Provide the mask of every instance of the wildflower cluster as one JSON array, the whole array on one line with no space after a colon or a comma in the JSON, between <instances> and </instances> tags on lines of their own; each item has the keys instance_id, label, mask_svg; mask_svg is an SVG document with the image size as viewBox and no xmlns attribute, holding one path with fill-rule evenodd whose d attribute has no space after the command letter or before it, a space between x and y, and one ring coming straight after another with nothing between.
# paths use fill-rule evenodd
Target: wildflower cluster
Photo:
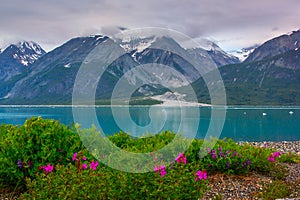
<instances>
[{"instance_id":1,"label":"wildflower cluster","mask_svg":"<svg viewBox=\"0 0 300 200\"><path fill-rule=\"evenodd\" d=\"M181 163L181 162L185 164L187 164L187 160L185 155L182 153L180 153L175 159L175 160L177 163Z\"/></svg>"},{"instance_id":2,"label":"wildflower cluster","mask_svg":"<svg viewBox=\"0 0 300 200\"><path fill-rule=\"evenodd\" d=\"M273 162L275 162L275 159L281 155L280 152L277 151L273 153L269 156L268 157L268 161Z\"/></svg>"},{"instance_id":3,"label":"wildflower cluster","mask_svg":"<svg viewBox=\"0 0 300 200\"><path fill-rule=\"evenodd\" d=\"M90 165L90 169L95 170L96 170L96 169L98 165L98 161L94 162L93 160Z\"/></svg>"},{"instance_id":4,"label":"wildflower cluster","mask_svg":"<svg viewBox=\"0 0 300 200\"><path fill-rule=\"evenodd\" d=\"M246 161L245 160L242 164L242 167L245 167L243 168L247 167L247 166L252 164L251 160L247 158Z\"/></svg>"},{"instance_id":5,"label":"wildflower cluster","mask_svg":"<svg viewBox=\"0 0 300 200\"><path fill-rule=\"evenodd\" d=\"M202 180L206 180L207 178L207 173L204 169L203 171L199 170L198 170L196 174L196 176L195 181Z\"/></svg>"},{"instance_id":6,"label":"wildflower cluster","mask_svg":"<svg viewBox=\"0 0 300 200\"><path fill-rule=\"evenodd\" d=\"M83 169L83 170L87 169L88 163L82 163L81 165L81 162L87 161L87 158L81 154L83 153L81 151L79 154L76 152L73 154L72 161L77 163L76 164L76 165L78 169ZM98 161L91 161L89 167L91 169L95 171L97 168L99 164Z\"/></svg>"},{"instance_id":7,"label":"wildflower cluster","mask_svg":"<svg viewBox=\"0 0 300 200\"><path fill-rule=\"evenodd\" d=\"M166 167L167 166L163 165L161 166L155 166L154 168L154 172L158 173L158 171L163 178L167 173L166 168ZM186 157L184 154L185 153L180 153L175 159L176 163L178 163L178 164L180 163L187 164ZM171 169L172 169L174 164L175 164L173 161L172 164L170 168Z\"/></svg>"},{"instance_id":8,"label":"wildflower cluster","mask_svg":"<svg viewBox=\"0 0 300 200\"><path fill-rule=\"evenodd\" d=\"M207 178L207 174L206 170L200 171L202 170L198 170L195 175L195 181L204 180L208 179ZM165 164L161 166L155 166L154 168L154 172L159 173L160 173L161 177L164 177L167 173ZM180 153L175 159L176 163L181 164L179 163L183 163L185 166L187 163L187 159L184 153ZM170 169L173 169L175 162L172 162Z\"/></svg>"},{"instance_id":9,"label":"wildflower cluster","mask_svg":"<svg viewBox=\"0 0 300 200\"><path fill-rule=\"evenodd\" d=\"M50 165L52 164L48 164L44 166L42 166L40 167L41 171L42 169L46 175L49 173L50 173L54 170L54 166Z\"/></svg>"},{"instance_id":10,"label":"wildflower cluster","mask_svg":"<svg viewBox=\"0 0 300 200\"><path fill-rule=\"evenodd\" d=\"M235 150L226 149L228 150L226 150L221 147L220 147L216 149L212 149L208 148L207 150L208 155L204 157L203 161L208 164L207 165L209 170L214 171L220 171L230 173L240 173L248 171L252 162L249 158L247 158L240 154Z\"/></svg>"},{"instance_id":11,"label":"wildflower cluster","mask_svg":"<svg viewBox=\"0 0 300 200\"><path fill-rule=\"evenodd\" d=\"M155 165L154 170L157 174L159 172L162 177L163 177L167 174L166 169L167 168L163 165L164 166L156 166Z\"/></svg>"},{"instance_id":12,"label":"wildflower cluster","mask_svg":"<svg viewBox=\"0 0 300 200\"><path fill-rule=\"evenodd\" d=\"M154 170L156 173L159 172L163 178L167 173L166 170L166 168L163 164L163 166L156 166L155 165ZM183 154L185 153L180 153L175 159L175 160L178 164L180 163L187 164L187 159L185 155ZM172 169L172 168L174 164L174 162L172 162L172 164L170 168Z\"/></svg>"},{"instance_id":13,"label":"wildflower cluster","mask_svg":"<svg viewBox=\"0 0 300 200\"><path fill-rule=\"evenodd\" d=\"M215 160L219 158L225 158L230 156L232 157L236 157L237 155L237 153L235 149L232 154L230 150L227 150L224 152L222 147L220 147L219 146L218 151L213 149L208 148L207 151L208 149L208 154L212 156L210 157L214 160Z\"/></svg>"}]
</instances>

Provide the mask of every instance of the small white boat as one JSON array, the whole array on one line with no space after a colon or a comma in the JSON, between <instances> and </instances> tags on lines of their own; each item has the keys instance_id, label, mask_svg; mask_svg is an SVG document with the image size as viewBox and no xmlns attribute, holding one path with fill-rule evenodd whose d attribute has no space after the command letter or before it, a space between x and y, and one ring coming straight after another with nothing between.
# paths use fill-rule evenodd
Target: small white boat
<instances>
[{"instance_id":1,"label":"small white boat","mask_svg":"<svg viewBox=\"0 0 300 200\"><path fill-rule=\"evenodd\" d=\"M290 111L289 114L291 115L295 112L292 111Z\"/></svg>"},{"instance_id":2,"label":"small white boat","mask_svg":"<svg viewBox=\"0 0 300 200\"><path fill-rule=\"evenodd\" d=\"M263 116L266 116L268 114L266 113L262 113Z\"/></svg>"}]
</instances>

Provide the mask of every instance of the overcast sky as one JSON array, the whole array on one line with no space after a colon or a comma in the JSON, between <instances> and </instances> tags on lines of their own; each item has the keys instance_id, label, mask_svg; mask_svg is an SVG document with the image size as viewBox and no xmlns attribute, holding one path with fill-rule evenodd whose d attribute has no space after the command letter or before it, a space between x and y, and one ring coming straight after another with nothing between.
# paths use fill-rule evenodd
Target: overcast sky
<instances>
[{"instance_id":1,"label":"overcast sky","mask_svg":"<svg viewBox=\"0 0 300 200\"><path fill-rule=\"evenodd\" d=\"M48 51L60 45L73 37L102 33L110 27L139 28L153 26L173 29L183 33L193 38L206 38L212 40L227 51L250 46L254 44L259 44L271 38L293 30L298 30L300 27L300 4L299 0L180 0L72 0L12 0L8 1L2 0L0 8L0 47L19 40L31 40L35 41Z\"/></svg>"}]
</instances>

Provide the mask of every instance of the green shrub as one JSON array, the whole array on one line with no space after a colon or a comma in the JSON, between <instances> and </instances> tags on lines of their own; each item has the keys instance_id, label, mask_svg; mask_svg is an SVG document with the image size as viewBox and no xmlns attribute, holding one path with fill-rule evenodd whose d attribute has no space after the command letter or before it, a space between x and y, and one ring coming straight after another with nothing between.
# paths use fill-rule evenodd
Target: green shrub
<instances>
[{"instance_id":1,"label":"green shrub","mask_svg":"<svg viewBox=\"0 0 300 200\"><path fill-rule=\"evenodd\" d=\"M111 169L105 166L99 167L95 171L90 169L82 170L72 164L66 166L58 165L55 168L55 172L47 174L43 173L38 173L36 180L27 179L27 183L28 191L21 196L21 199L106 199L199 199L207 189L207 180L195 180L197 170L202 168L200 165L187 165L175 162L174 164L166 168L166 175L162 177L159 173L152 172L146 173L128 173Z\"/></svg>"},{"instance_id":2,"label":"green shrub","mask_svg":"<svg viewBox=\"0 0 300 200\"><path fill-rule=\"evenodd\" d=\"M77 152L84 149L77 134L73 129L61 124L57 121L43 119L39 117L33 117L25 122L21 127L13 126L1 126L0 155L0 179L3 180L2 184L6 183L10 185L16 184L23 185L25 176L26 177L34 178L39 167L48 164L54 165L59 163L64 164L70 162L73 152ZM6 128L6 132L2 130Z\"/></svg>"},{"instance_id":3,"label":"green shrub","mask_svg":"<svg viewBox=\"0 0 300 200\"><path fill-rule=\"evenodd\" d=\"M206 167L208 171L215 172L220 172L230 174L239 174L248 173L251 171L255 171L261 173L268 173L274 170L276 175L281 176L282 168L274 163L268 161L268 157L274 150L270 149L251 146L247 144L240 145L230 139L215 140L209 141L215 144L213 148L209 148L203 149L200 144L206 144L198 140L194 141L190 147L187 151L187 155L188 159L191 156L193 160L199 160ZM198 159L196 153L198 149Z\"/></svg>"},{"instance_id":4,"label":"green shrub","mask_svg":"<svg viewBox=\"0 0 300 200\"><path fill-rule=\"evenodd\" d=\"M300 156L294 153L284 153L286 154L281 154L280 158L279 159L280 162L287 163L300 163Z\"/></svg>"},{"instance_id":5,"label":"green shrub","mask_svg":"<svg viewBox=\"0 0 300 200\"><path fill-rule=\"evenodd\" d=\"M125 133L121 132L108 137L110 141L116 145L118 147L125 150L138 153L144 153L156 151L164 147L170 143L174 139L175 135L173 132L169 131L164 131L164 132L154 135L149 134L143 135L143 137L138 138L132 137L129 135Z\"/></svg>"},{"instance_id":6,"label":"green shrub","mask_svg":"<svg viewBox=\"0 0 300 200\"><path fill-rule=\"evenodd\" d=\"M206 164L205 165L209 171L217 172L221 172L231 174L240 174L249 172L251 168L252 162L251 158L250 160L248 154L244 154L244 152L240 151L240 147L237 145L231 140L219 140L215 146L215 147L211 149L207 149L207 154L202 160L202 162Z\"/></svg>"},{"instance_id":7,"label":"green shrub","mask_svg":"<svg viewBox=\"0 0 300 200\"><path fill-rule=\"evenodd\" d=\"M264 187L262 192L255 195L258 197L264 199L272 199L285 198L289 196L291 194L292 190L289 184L288 184L283 181L279 180L276 180L271 183L267 185Z\"/></svg>"},{"instance_id":8,"label":"green shrub","mask_svg":"<svg viewBox=\"0 0 300 200\"><path fill-rule=\"evenodd\" d=\"M99 140L100 133L95 128L79 130L79 134L72 128L61 124L57 121L43 119L39 117L35 117L26 121L22 126L0 125L0 186L5 184L11 187L15 185L27 186L27 191L20 197L27 199L60 199L64 198L89 199L148 199L184 199L201 198L207 187L207 180L195 180L198 169L202 172L207 170L209 174L216 172L235 174L241 174L253 171L270 174L278 180L284 177L284 170L278 162L286 162L299 161L299 156L286 154L282 155L272 162L268 159L275 151L271 149L254 147L246 144L240 145L229 139L205 141L196 139L191 140L183 137L176 143L172 143L176 135L168 130L156 135L145 135L139 138L135 138L125 133L119 133L107 138L119 148L130 152L141 153L149 153L150 158L156 160L157 165L161 167L159 150L169 144L171 147L165 156L174 159L178 154L178 148L182 150L185 144L190 143L189 147L184 154L184 163L178 163L171 159L172 165L163 167L163 171L144 173L128 173L112 169L99 162L95 170L90 169L92 161L96 158L101 159L104 155L111 159L116 155L102 147L103 141ZM83 145L88 143L92 147L98 146L103 149L91 149L95 158L91 155ZM125 161L135 162L133 158L124 156L116 158ZM41 166L48 166L47 170ZM270 187L277 187L277 183Z\"/></svg>"}]
</instances>

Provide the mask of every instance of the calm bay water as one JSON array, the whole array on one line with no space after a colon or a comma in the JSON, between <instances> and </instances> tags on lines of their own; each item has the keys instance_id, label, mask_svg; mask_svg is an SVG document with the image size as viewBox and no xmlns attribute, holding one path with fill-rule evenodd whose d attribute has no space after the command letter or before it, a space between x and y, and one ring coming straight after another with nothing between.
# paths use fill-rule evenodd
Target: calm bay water
<instances>
[{"instance_id":1,"label":"calm bay water","mask_svg":"<svg viewBox=\"0 0 300 200\"><path fill-rule=\"evenodd\" d=\"M117 117L112 115L111 107L97 107L96 110L98 121L102 129L105 134L112 134L121 130L127 131L131 133L135 131L140 131L130 121L126 113L128 109L132 120L137 126L148 127L146 132L154 132L164 130L172 130L176 132L180 131L188 132L193 130L192 127L199 127L197 133L197 138L202 138L205 136L211 121L211 108L207 107L163 107L159 106L155 107L151 107L151 112L149 112L149 107L114 107L119 123L114 119ZM238 141L287 141L300 140L300 107L283 108L230 107L226 109L226 115L225 122L220 138L228 137ZM72 107L53 106L51 107L12 107L4 106L0 108L0 123L13 124L23 124L26 119L35 116L40 116L44 118L49 118L58 120L62 123L69 125L73 125L73 120ZM95 122L91 121L88 114L81 123L83 127L88 128ZM195 109L199 109L200 117L191 115ZM223 121L217 117L213 119ZM225 109L225 108L216 108L219 109Z\"/></svg>"}]
</instances>

